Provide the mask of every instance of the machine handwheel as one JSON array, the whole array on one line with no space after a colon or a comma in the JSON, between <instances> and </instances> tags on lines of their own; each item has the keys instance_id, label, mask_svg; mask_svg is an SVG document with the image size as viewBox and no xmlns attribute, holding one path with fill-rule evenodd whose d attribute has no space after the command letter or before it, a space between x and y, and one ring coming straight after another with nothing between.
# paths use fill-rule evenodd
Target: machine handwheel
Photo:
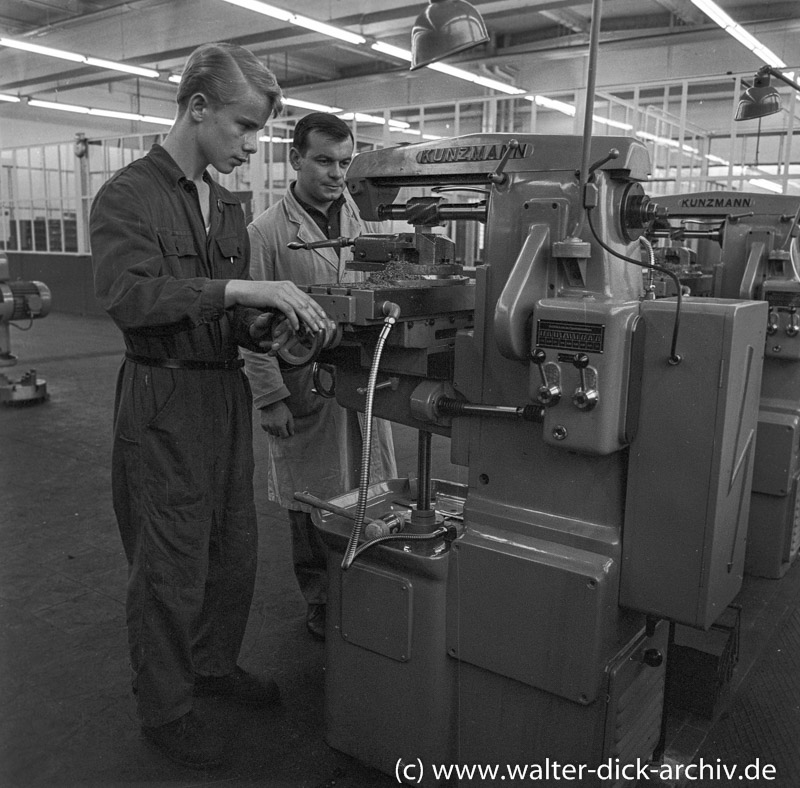
<instances>
[{"instance_id":1,"label":"machine handwheel","mask_svg":"<svg viewBox=\"0 0 800 788\"><path fill-rule=\"evenodd\" d=\"M294 331L286 317L282 316L277 322L273 331L273 339L282 343L277 355L282 361L291 366L303 366L315 360L323 348L332 347L336 345L341 337L341 327L331 321L329 326L315 334L302 324L298 331Z\"/></svg>"}]
</instances>

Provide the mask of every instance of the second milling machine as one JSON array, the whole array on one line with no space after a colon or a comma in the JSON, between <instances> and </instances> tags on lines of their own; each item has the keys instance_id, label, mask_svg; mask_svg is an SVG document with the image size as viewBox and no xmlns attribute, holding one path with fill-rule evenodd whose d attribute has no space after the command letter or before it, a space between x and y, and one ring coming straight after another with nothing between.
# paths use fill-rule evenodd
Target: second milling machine
<instances>
[{"instance_id":1,"label":"second milling machine","mask_svg":"<svg viewBox=\"0 0 800 788\"><path fill-rule=\"evenodd\" d=\"M579 136L480 134L359 154L347 172L348 187L365 220L406 220L411 232L330 241L354 246L354 267L374 273L364 285L308 288L338 326L319 339L301 338L280 353L287 364L317 360L317 389L345 406L419 429L418 476L368 486L364 466L359 489L319 505L314 517L329 548L325 736L330 745L398 779L425 785L441 784L431 768L445 764L526 764L538 767L541 784L556 784L565 765L583 768L581 785L623 785L636 775L621 765L649 761L661 736L668 620L707 629L741 588L767 309L766 302L715 298L644 299L641 269L643 234L662 213L641 188L651 166L645 146L630 138L598 137L584 150ZM484 224L484 257L471 280L456 264L453 242L434 229L451 219ZM431 479L430 433L451 436L451 461L468 468L468 485ZM297 496L313 501L313 489Z\"/></svg>"},{"instance_id":2,"label":"second milling machine","mask_svg":"<svg viewBox=\"0 0 800 788\"><path fill-rule=\"evenodd\" d=\"M667 196L659 201L668 210L669 220L666 227L655 227L652 236L660 241L654 253L669 268L669 260L693 259L691 269L671 263L684 285L691 287L698 281L706 281L709 294L718 297L762 300L769 305L745 564L745 573L776 579L782 577L800 553L800 245L800 197L740 191L715 191Z\"/></svg>"}]
</instances>

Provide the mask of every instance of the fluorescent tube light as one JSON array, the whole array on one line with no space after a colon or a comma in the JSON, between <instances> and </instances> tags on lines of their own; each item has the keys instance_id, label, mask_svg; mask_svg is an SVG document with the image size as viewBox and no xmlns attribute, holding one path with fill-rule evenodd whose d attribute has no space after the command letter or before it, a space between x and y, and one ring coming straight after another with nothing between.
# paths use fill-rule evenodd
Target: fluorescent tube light
<instances>
[{"instance_id":1,"label":"fluorescent tube light","mask_svg":"<svg viewBox=\"0 0 800 788\"><path fill-rule=\"evenodd\" d=\"M0 45L47 56L63 59L81 63L85 61L84 56L79 54L20 41L16 41L8 38L0 38Z\"/></svg>"},{"instance_id":2,"label":"fluorescent tube light","mask_svg":"<svg viewBox=\"0 0 800 788\"><path fill-rule=\"evenodd\" d=\"M773 181L765 179L751 179L748 181L751 185L776 193L782 193L783 189L781 185Z\"/></svg>"},{"instance_id":3,"label":"fluorescent tube light","mask_svg":"<svg viewBox=\"0 0 800 788\"><path fill-rule=\"evenodd\" d=\"M312 31L356 45L361 45L366 43L366 39L362 36L341 28L336 27L314 19L295 14L287 21L293 24L312 30Z\"/></svg>"},{"instance_id":4,"label":"fluorescent tube light","mask_svg":"<svg viewBox=\"0 0 800 788\"><path fill-rule=\"evenodd\" d=\"M355 119L358 122L385 125L399 129L405 129L410 128L410 124L406 122L392 119L387 120L381 116L377 116L364 113L352 112L347 112L338 116L344 120L351 120Z\"/></svg>"},{"instance_id":5,"label":"fluorescent tube light","mask_svg":"<svg viewBox=\"0 0 800 788\"><path fill-rule=\"evenodd\" d=\"M773 52L766 47L727 14L712 0L691 0L691 2L727 33L736 39L750 50L766 63L776 68L783 68L787 65Z\"/></svg>"},{"instance_id":6,"label":"fluorescent tube light","mask_svg":"<svg viewBox=\"0 0 800 788\"><path fill-rule=\"evenodd\" d=\"M444 63L428 64L427 68L495 90L514 95L524 93L525 91L502 82L484 77L465 70L454 67ZM370 45L373 50L410 62L413 55L410 51L381 42L376 42Z\"/></svg>"},{"instance_id":7,"label":"fluorescent tube light","mask_svg":"<svg viewBox=\"0 0 800 788\"><path fill-rule=\"evenodd\" d=\"M258 0L223 0L229 3L267 16L317 32L321 34L357 45L365 44L366 40L363 36L341 28L264 3L258 2Z\"/></svg>"},{"instance_id":8,"label":"fluorescent tube light","mask_svg":"<svg viewBox=\"0 0 800 788\"><path fill-rule=\"evenodd\" d=\"M535 103L539 106L541 106L561 112L569 116L576 116L576 108L572 105L537 94L538 95L525 95L526 99Z\"/></svg>"},{"instance_id":9,"label":"fluorescent tube light","mask_svg":"<svg viewBox=\"0 0 800 788\"><path fill-rule=\"evenodd\" d=\"M402 49L398 47L378 41L371 45L372 49L381 53L401 59L406 61L411 62L412 58L412 53L408 50Z\"/></svg>"},{"instance_id":10,"label":"fluorescent tube light","mask_svg":"<svg viewBox=\"0 0 800 788\"><path fill-rule=\"evenodd\" d=\"M344 111L343 108L329 106L307 101L284 97L284 102L286 105L308 110L324 112L335 114Z\"/></svg>"},{"instance_id":11,"label":"fluorescent tube light","mask_svg":"<svg viewBox=\"0 0 800 788\"><path fill-rule=\"evenodd\" d=\"M86 64L98 67L132 74L150 78L157 78L161 75L155 70L132 65L125 64L92 57L85 57Z\"/></svg>"},{"instance_id":12,"label":"fluorescent tube light","mask_svg":"<svg viewBox=\"0 0 800 788\"><path fill-rule=\"evenodd\" d=\"M144 122L154 124L170 126L174 125L174 120L155 116L141 115L141 121Z\"/></svg>"},{"instance_id":13,"label":"fluorescent tube light","mask_svg":"<svg viewBox=\"0 0 800 788\"><path fill-rule=\"evenodd\" d=\"M485 78L462 69L457 68L441 62L437 62L426 66L427 68L478 84L487 87L510 94L521 94L526 92L523 90L498 81Z\"/></svg>"},{"instance_id":14,"label":"fluorescent tube light","mask_svg":"<svg viewBox=\"0 0 800 788\"><path fill-rule=\"evenodd\" d=\"M128 73L151 78L156 78L160 76L158 71L108 60L91 57L76 53L5 38L0 38L0 45L47 56L84 64L96 67Z\"/></svg>"},{"instance_id":15,"label":"fluorescent tube light","mask_svg":"<svg viewBox=\"0 0 800 788\"><path fill-rule=\"evenodd\" d=\"M84 114L89 114L89 107L47 101L34 99L29 99L27 103L30 106L42 108Z\"/></svg>"},{"instance_id":16,"label":"fluorescent tube light","mask_svg":"<svg viewBox=\"0 0 800 788\"><path fill-rule=\"evenodd\" d=\"M630 124L599 116L593 114L593 120L598 123L622 130L629 131L633 130L633 126Z\"/></svg>"},{"instance_id":17,"label":"fluorescent tube light","mask_svg":"<svg viewBox=\"0 0 800 788\"><path fill-rule=\"evenodd\" d=\"M636 136L644 140L662 144L669 147L679 149L685 152L693 154L699 154L699 149L688 145L680 143L676 140L668 138L661 137L645 131L637 131Z\"/></svg>"},{"instance_id":18,"label":"fluorescent tube light","mask_svg":"<svg viewBox=\"0 0 800 788\"><path fill-rule=\"evenodd\" d=\"M223 0L231 4L286 22L291 20L293 13L271 5L254 0Z\"/></svg>"},{"instance_id":19,"label":"fluorescent tube light","mask_svg":"<svg viewBox=\"0 0 800 788\"><path fill-rule=\"evenodd\" d=\"M138 121L163 125L172 125L173 121L169 119L114 110L108 110L100 108L92 108L84 106L67 104L59 102L53 102L35 99L28 99L27 104L34 107L97 116Z\"/></svg>"},{"instance_id":20,"label":"fluorescent tube light","mask_svg":"<svg viewBox=\"0 0 800 788\"><path fill-rule=\"evenodd\" d=\"M16 103L22 101L19 97L8 94L0 94L0 101Z\"/></svg>"}]
</instances>

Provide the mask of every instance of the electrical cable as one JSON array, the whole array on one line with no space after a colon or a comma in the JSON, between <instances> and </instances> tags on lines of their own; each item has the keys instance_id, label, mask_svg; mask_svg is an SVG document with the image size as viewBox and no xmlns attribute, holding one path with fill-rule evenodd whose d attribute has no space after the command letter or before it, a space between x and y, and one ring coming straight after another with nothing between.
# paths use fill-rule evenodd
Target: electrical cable
<instances>
[{"instance_id":1,"label":"electrical cable","mask_svg":"<svg viewBox=\"0 0 800 788\"><path fill-rule=\"evenodd\" d=\"M598 235L592 217L593 205L587 209L588 223L592 234L597 242L605 251L622 260L637 266L658 271L670 277L676 286L676 307L669 361L672 366L680 363L682 359L676 351L682 303L682 294L681 285L677 275L665 268L651 263L645 263L622 254L606 244Z\"/></svg>"}]
</instances>

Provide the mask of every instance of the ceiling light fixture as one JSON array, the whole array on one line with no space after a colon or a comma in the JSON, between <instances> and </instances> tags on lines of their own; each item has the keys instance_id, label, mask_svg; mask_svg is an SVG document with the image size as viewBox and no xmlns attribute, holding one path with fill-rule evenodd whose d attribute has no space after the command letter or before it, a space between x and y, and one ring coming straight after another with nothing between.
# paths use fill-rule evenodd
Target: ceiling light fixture
<instances>
[{"instance_id":1,"label":"ceiling light fixture","mask_svg":"<svg viewBox=\"0 0 800 788\"><path fill-rule=\"evenodd\" d=\"M428 68L495 90L513 95L523 94L525 91L521 89L499 81L486 78L459 68L454 67L444 63L436 63L428 64Z\"/></svg>"},{"instance_id":2,"label":"ceiling light fixture","mask_svg":"<svg viewBox=\"0 0 800 788\"><path fill-rule=\"evenodd\" d=\"M776 88L771 85L770 76L773 76L787 84L800 93L800 85L775 68L769 65L764 65L755 75L753 85L745 90L741 95L734 119L737 121L754 119L764 117L779 112L781 108L781 98Z\"/></svg>"},{"instance_id":3,"label":"ceiling light fixture","mask_svg":"<svg viewBox=\"0 0 800 788\"><path fill-rule=\"evenodd\" d=\"M82 55L82 54L52 48L6 38L0 36L0 45L20 50L101 68L123 72L150 78L157 78L161 75L155 70Z\"/></svg>"},{"instance_id":4,"label":"ceiling light fixture","mask_svg":"<svg viewBox=\"0 0 800 788\"><path fill-rule=\"evenodd\" d=\"M776 182L765 179L751 179L747 182L754 186L776 193L783 193L783 187Z\"/></svg>"},{"instance_id":5,"label":"ceiling light fixture","mask_svg":"<svg viewBox=\"0 0 800 788\"><path fill-rule=\"evenodd\" d=\"M721 28L757 55L761 61L782 69L786 65L781 59L736 22L712 0L691 0L691 2Z\"/></svg>"},{"instance_id":6,"label":"ceiling light fixture","mask_svg":"<svg viewBox=\"0 0 800 788\"><path fill-rule=\"evenodd\" d=\"M392 119L388 120L381 116L372 115L364 113L352 112L349 112L338 115L343 120L351 120L355 119L358 122L385 125L398 129L405 129L410 128L410 124L404 121L400 121Z\"/></svg>"},{"instance_id":7,"label":"ceiling light fixture","mask_svg":"<svg viewBox=\"0 0 800 788\"><path fill-rule=\"evenodd\" d=\"M412 59L412 52L383 42L377 41L371 44L371 48L376 51L385 54L410 62Z\"/></svg>"},{"instance_id":8,"label":"ceiling light fixture","mask_svg":"<svg viewBox=\"0 0 800 788\"><path fill-rule=\"evenodd\" d=\"M415 70L457 53L489 41L489 36L484 22L479 12L465 0L429 0L429 4L417 18L412 29L412 53L411 70Z\"/></svg>"},{"instance_id":9,"label":"ceiling light fixture","mask_svg":"<svg viewBox=\"0 0 800 788\"><path fill-rule=\"evenodd\" d=\"M136 121L172 126L173 120L159 117L99 108L93 108L89 107L29 98L26 105L38 108L62 111L95 116Z\"/></svg>"},{"instance_id":10,"label":"ceiling light fixture","mask_svg":"<svg viewBox=\"0 0 800 788\"><path fill-rule=\"evenodd\" d=\"M18 96L14 96L9 94L0 94L0 101L16 103L20 102L22 100Z\"/></svg>"},{"instance_id":11,"label":"ceiling light fixture","mask_svg":"<svg viewBox=\"0 0 800 788\"><path fill-rule=\"evenodd\" d=\"M535 103L540 106L555 110L572 117L576 116L576 109L573 105L540 95L526 95L525 99ZM594 122L622 130L629 131L633 130L633 126L628 123L614 120L603 116L593 115L592 117Z\"/></svg>"},{"instance_id":12,"label":"ceiling light fixture","mask_svg":"<svg viewBox=\"0 0 800 788\"><path fill-rule=\"evenodd\" d=\"M312 18L307 17L255 0L223 0L229 3L273 18L311 30L318 33L356 45L361 45L367 42L366 38L360 35L344 29L336 27Z\"/></svg>"},{"instance_id":13,"label":"ceiling light fixture","mask_svg":"<svg viewBox=\"0 0 800 788\"><path fill-rule=\"evenodd\" d=\"M344 109L339 107L324 105L313 102L285 97L284 95L284 104L302 109L307 109L313 111L325 112L334 114L345 111Z\"/></svg>"}]
</instances>

